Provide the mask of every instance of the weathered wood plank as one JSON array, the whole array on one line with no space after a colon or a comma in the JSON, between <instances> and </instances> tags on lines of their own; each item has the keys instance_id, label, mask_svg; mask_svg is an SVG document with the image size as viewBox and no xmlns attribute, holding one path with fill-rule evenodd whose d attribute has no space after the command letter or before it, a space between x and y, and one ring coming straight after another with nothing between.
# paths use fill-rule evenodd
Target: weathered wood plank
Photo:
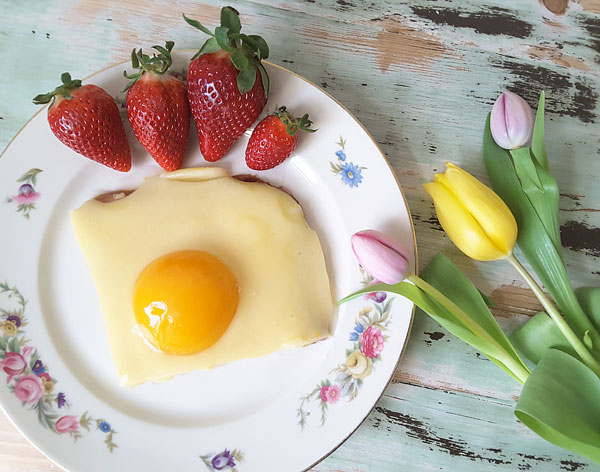
<instances>
[{"instance_id":1,"label":"weathered wood plank","mask_svg":"<svg viewBox=\"0 0 600 472\"><path fill-rule=\"evenodd\" d=\"M454 392L445 392L404 385L394 396L386 396L378 404L363 426L341 447L312 470L321 472L339 470L350 471L389 471L408 470L416 472L439 470L470 472L489 470L498 471L587 471L598 470L594 466L547 443L543 443L513 417L512 404Z\"/></svg>"}]
</instances>

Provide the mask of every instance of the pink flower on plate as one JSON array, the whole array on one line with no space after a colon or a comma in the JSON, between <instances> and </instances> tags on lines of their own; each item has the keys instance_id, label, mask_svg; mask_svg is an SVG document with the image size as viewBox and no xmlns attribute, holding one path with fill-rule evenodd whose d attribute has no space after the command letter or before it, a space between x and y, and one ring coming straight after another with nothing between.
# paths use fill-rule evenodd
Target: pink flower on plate
<instances>
[{"instance_id":1,"label":"pink flower on plate","mask_svg":"<svg viewBox=\"0 0 600 472\"><path fill-rule=\"evenodd\" d=\"M58 419L55 424L55 428L57 432L62 434L67 433L71 431L77 431L79 425L77 417L70 415L65 415Z\"/></svg>"},{"instance_id":2,"label":"pink flower on plate","mask_svg":"<svg viewBox=\"0 0 600 472\"><path fill-rule=\"evenodd\" d=\"M24 184L19 188L18 195L13 196L9 199L19 204L26 204L33 203L38 200L41 195L40 193L36 192L32 185L28 184Z\"/></svg>"},{"instance_id":3,"label":"pink flower on plate","mask_svg":"<svg viewBox=\"0 0 600 472\"><path fill-rule=\"evenodd\" d=\"M49 382L51 381L51 376L46 372L44 372L37 375L44 381Z\"/></svg>"},{"instance_id":4,"label":"pink flower on plate","mask_svg":"<svg viewBox=\"0 0 600 472\"><path fill-rule=\"evenodd\" d=\"M43 396L43 389L41 380L35 374L29 374L19 378L16 383L14 389L15 396L22 401L30 404L35 403Z\"/></svg>"},{"instance_id":5,"label":"pink flower on plate","mask_svg":"<svg viewBox=\"0 0 600 472\"><path fill-rule=\"evenodd\" d=\"M365 356L372 359L378 357L382 351L384 347L384 339L382 334L380 330L372 326L368 327L363 334L362 339L360 350Z\"/></svg>"},{"instance_id":6,"label":"pink flower on plate","mask_svg":"<svg viewBox=\"0 0 600 472\"><path fill-rule=\"evenodd\" d=\"M7 352L5 359L0 362L0 365L6 374L8 374L7 383L11 381L13 377L20 374L24 371L27 366L27 362L26 361L21 354L12 352Z\"/></svg>"},{"instance_id":7,"label":"pink flower on plate","mask_svg":"<svg viewBox=\"0 0 600 472\"><path fill-rule=\"evenodd\" d=\"M27 365L27 359L33 349L29 346L25 346L22 351L22 353L11 352L7 352L4 360L0 361L0 366L8 376L7 379L7 384L17 375L21 374L26 369Z\"/></svg>"},{"instance_id":8,"label":"pink flower on plate","mask_svg":"<svg viewBox=\"0 0 600 472\"><path fill-rule=\"evenodd\" d=\"M341 389L336 385L324 385L320 391L321 400L326 403L336 403L340 399L341 393Z\"/></svg>"}]
</instances>

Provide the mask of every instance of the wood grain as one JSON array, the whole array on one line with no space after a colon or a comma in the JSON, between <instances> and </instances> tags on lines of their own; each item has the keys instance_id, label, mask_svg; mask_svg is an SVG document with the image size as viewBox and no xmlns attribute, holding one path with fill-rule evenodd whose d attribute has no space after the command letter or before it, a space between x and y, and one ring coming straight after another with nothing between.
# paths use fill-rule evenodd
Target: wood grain
<instances>
[{"instance_id":1,"label":"wood grain","mask_svg":"<svg viewBox=\"0 0 600 472\"><path fill-rule=\"evenodd\" d=\"M547 136L551 167L562 191L560 220L567 268L575 285L600 285L600 104L600 1L451 1L333 0L279 1L234 1L247 31L261 32L271 46L271 60L310 79L338 99L369 129L392 165L402 185L412 211L422 268L439 251L449 256L497 303L494 313L505 330L510 333L540 309L539 304L506 263L475 263L462 256L441 230L431 202L421 187L450 160L486 181L481 154L482 123L498 93L507 88L521 94L534 107L541 89L547 92ZM407 350L390 386L368 419L347 442L313 470L318 471L456 471L519 470L570 471L599 470L586 461L548 444L525 429L511 414L520 387L482 356L450 335L424 314L417 314ZM171 38L179 49L198 48L203 35L182 23L182 11L212 27L216 24L221 3L216 1L85 0L0 2L0 53L5 69L0 78L0 148L4 146L35 110L30 98L53 88L61 72L68 70L81 77L114 62L126 60L132 47L147 47ZM0 421L0 472L57 471L3 417Z\"/></svg>"}]
</instances>

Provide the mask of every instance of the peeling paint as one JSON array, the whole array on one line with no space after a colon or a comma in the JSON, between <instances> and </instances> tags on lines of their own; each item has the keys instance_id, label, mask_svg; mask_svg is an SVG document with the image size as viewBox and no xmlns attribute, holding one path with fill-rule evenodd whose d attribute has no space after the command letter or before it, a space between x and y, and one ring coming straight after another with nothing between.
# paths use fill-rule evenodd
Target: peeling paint
<instances>
[{"instance_id":1,"label":"peeling paint","mask_svg":"<svg viewBox=\"0 0 600 472\"><path fill-rule=\"evenodd\" d=\"M579 20L580 24L584 27L587 32L589 36L589 45L596 53L596 62L600 64L600 18L595 18L587 16L585 17L580 17Z\"/></svg>"},{"instance_id":2,"label":"peeling paint","mask_svg":"<svg viewBox=\"0 0 600 472\"><path fill-rule=\"evenodd\" d=\"M461 28L469 28L480 34L493 35L505 35L523 39L529 37L532 33L534 26L519 18L515 12L508 9L497 7L489 7L488 9L477 12L472 12L442 8L410 6L414 14L420 17L431 21L437 24L451 26Z\"/></svg>"},{"instance_id":3,"label":"peeling paint","mask_svg":"<svg viewBox=\"0 0 600 472\"><path fill-rule=\"evenodd\" d=\"M404 427L407 435L424 443L438 448L453 456L463 457L473 460L483 461L498 465L503 464L508 465L513 463L512 461L485 455L483 450L481 454L472 450L466 442L449 437L444 437L437 434L436 428L410 415L390 410L380 406L376 406L374 410L378 413L384 416L387 422ZM381 424L374 424L374 427L379 428Z\"/></svg>"},{"instance_id":4,"label":"peeling paint","mask_svg":"<svg viewBox=\"0 0 600 472\"><path fill-rule=\"evenodd\" d=\"M440 39L433 35L417 29L412 26L400 15L393 15L375 18L369 21L370 25L376 23L381 29L376 32L369 31L356 34L348 34L348 32L327 30L311 27L305 29L305 35L342 43L352 48L353 53L357 52L356 46L374 53L377 68L382 72L386 72L394 66L402 64L415 71L432 74L431 64L438 58L454 56L459 58L461 57L446 47Z\"/></svg>"},{"instance_id":5,"label":"peeling paint","mask_svg":"<svg viewBox=\"0 0 600 472\"><path fill-rule=\"evenodd\" d=\"M578 462L570 460L561 460L560 462L562 471L563 470L565 470L569 472L573 472L578 471L581 467L585 468L588 466L584 463Z\"/></svg>"},{"instance_id":6,"label":"peeling paint","mask_svg":"<svg viewBox=\"0 0 600 472\"><path fill-rule=\"evenodd\" d=\"M426 70L423 65L427 66L435 59L446 55L450 52L438 37L416 29L408 24L400 15L395 15L376 20L383 30L377 33L376 44L376 57L380 71L386 71L394 64L406 64L416 66L417 69Z\"/></svg>"},{"instance_id":7,"label":"peeling paint","mask_svg":"<svg viewBox=\"0 0 600 472\"><path fill-rule=\"evenodd\" d=\"M526 54L533 59L546 59L552 61L553 63L563 67L571 67L571 68L584 71L589 69L585 61L563 53L559 49L556 45L552 46L548 45L535 45L530 47L526 50Z\"/></svg>"},{"instance_id":8,"label":"peeling paint","mask_svg":"<svg viewBox=\"0 0 600 472\"><path fill-rule=\"evenodd\" d=\"M560 227L562 245L575 251L580 251L593 256L600 257L600 228L591 227L586 223L573 220L567 222Z\"/></svg>"}]
</instances>

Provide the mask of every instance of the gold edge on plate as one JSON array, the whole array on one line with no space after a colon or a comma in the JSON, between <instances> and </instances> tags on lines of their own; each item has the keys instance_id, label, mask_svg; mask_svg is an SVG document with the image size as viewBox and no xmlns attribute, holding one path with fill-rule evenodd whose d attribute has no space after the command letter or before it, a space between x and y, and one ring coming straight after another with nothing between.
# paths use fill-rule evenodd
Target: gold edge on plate
<instances>
[{"instance_id":1,"label":"gold edge on plate","mask_svg":"<svg viewBox=\"0 0 600 472\"><path fill-rule=\"evenodd\" d=\"M380 153L384 160L395 181L397 186L401 193L408 215L411 226L411 231L413 240L415 267L415 275L419 273L418 254L416 236L411 213L406 196L396 174L385 155L371 134L359 120L341 103L334 97L316 84L302 76L286 68L268 61L262 61L274 67L284 71L302 80L322 92L344 110L362 129ZM412 329L416 307L413 305L410 321L405 342L397 362L389 378L386 382L382 392L367 413L354 429L333 448L323 456L308 467L305 471L310 469L325 459L341 446L363 424L377 404L383 397L387 388L391 382L398 367L404 355ZM46 109L49 105L46 105L31 116L10 140L0 155L0 159L4 155L10 146L27 125L40 113ZM36 449L50 459L51 461L60 466L49 454L42 450L25 436L5 410L1 404L0 407L13 425ZM124 60L106 66L84 77L82 80L86 80L96 75L109 69L128 62L128 60ZM186 49L182 50L176 50L172 52L193 52L196 50Z\"/></svg>"}]
</instances>

